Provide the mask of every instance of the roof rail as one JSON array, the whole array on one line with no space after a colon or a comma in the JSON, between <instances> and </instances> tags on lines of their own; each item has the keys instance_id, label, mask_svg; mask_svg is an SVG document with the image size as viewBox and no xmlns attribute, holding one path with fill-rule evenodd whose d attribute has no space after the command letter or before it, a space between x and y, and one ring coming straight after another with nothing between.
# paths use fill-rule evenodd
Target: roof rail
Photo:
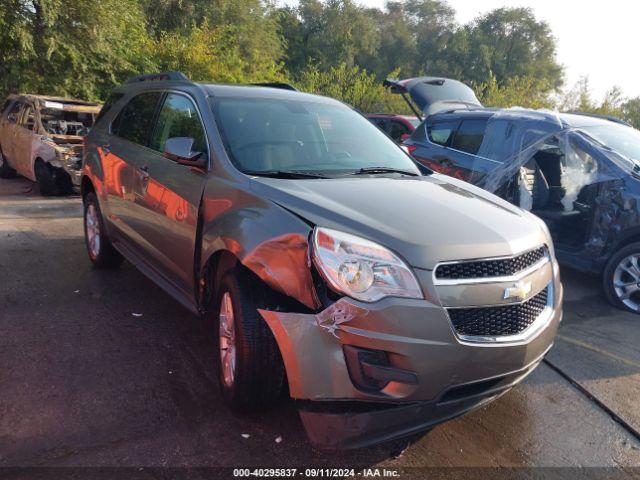
<instances>
[{"instance_id":1,"label":"roof rail","mask_svg":"<svg viewBox=\"0 0 640 480\"><path fill-rule=\"evenodd\" d=\"M170 71L166 72L162 72L149 74L140 75L127 79L125 83L128 84L140 82L153 81L176 81L189 82L190 80L187 76L180 72L176 71Z\"/></svg>"},{"instance_id":2,"label":"roof rail","mask_svg":"<svg viewBox=\"0 0 640 480\"><path fill-rule=\"evenodd\" d=\"M260 82L258 83L253 83L250 85L256 86L274 88L293 91L300 91L292 85L288 83L280 82Z\"/></svg>"},{"instance_id":3,"label":"roof rail","mask_svg":"<svg viewBox=\"0 0 640 480\"><path fill-rule=\"evenodd\" d=\"M574 111L570 111L569 114L577 115L581 116L597 118L610 121L616 123L628 126L632 126L632 124L624 120L614 116L591 113L586 112Z\"/></svg>"}]
</instances>

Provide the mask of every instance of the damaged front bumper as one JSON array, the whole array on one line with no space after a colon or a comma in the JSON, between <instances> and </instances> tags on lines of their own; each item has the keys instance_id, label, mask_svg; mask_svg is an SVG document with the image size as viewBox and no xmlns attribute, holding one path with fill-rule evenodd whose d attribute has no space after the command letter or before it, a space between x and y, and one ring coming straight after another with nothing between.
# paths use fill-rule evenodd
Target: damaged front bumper
<instances>
[{"instance_id":1,"label":"damaged front bumper","mask_svg":"<svg viewBox=\"0 0 640 480\"><path fill-rule=\"evenodd\" d=\"M71 181L74 188L79 190L81 184L82 172L82 160L80 156L72 153L61 156L63 157L59 160L60 167L69 175Z\"/></svg>"},{"instance_id":2,"label":"damaged front bumper","mask_svg":"<svg viewBox=\"0 0 640 480\"><path fill-rule=\"evenodd\" d=\"M551 346L561 318L562 286L556 278L553 287L553 308L544 325L528 337L505 343L475 343L462 340L455 333L446 310L435 300L421 300L389 298L368 305L345 297L318 314L303 314L261 310L261 314L272 330L280 348L287 372L291 397L305 402L299 412L312 444L326 448L356 448L420 432L489 402L519 382L537 366Z\"/></svg>"},{"instance_id":3,"label":"damaged front bumper","mask_svg":"<svg viewBox=\"0 0 640 480\"><path fill-rule=\"evenodd\" d=\"M52 143L54 153L48 162L51 166L57 170L56 175L68 175L71 181L73 188L79 191L81 183L82 173L82 145L74 143L66 144L62 144Z\"/></svg>"}]
</instances>

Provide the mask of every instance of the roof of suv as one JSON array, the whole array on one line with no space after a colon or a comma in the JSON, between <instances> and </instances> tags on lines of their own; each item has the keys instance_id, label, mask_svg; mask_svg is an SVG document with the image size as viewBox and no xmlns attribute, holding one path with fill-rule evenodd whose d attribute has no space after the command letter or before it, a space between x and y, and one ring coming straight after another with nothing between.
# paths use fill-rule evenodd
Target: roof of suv
<instances>
[{"instance_id":1,"label":"roof of suv","mask_svg":"<svg viewBox=\"0 0 640 480\"><path fill-rule=\"evenodd\" d=\"M270 86L248 85L203 84L199 84L204 88L207 93L213 96L226 97L259 98L270 98L296 100L306 100L321 103L341 105L343 104L337 100L327 97L279 88L275 88Z\"/></svg>"},{"instance_id":2,"label":"roof of suv","mask_svg":"<svg viewBox=\"0 0 640 480\"><path fill-rule=\"evenodd\" d=\"M623 121L615 118L582 113L560 113L551 111L527 109L507 109L485 108L479 108L477 109L463 109L440 112L429 117L434 120L488 119L497 113L502 112L508 112L516 116L519 111L523 113L523 121L531 119L530 114L538 116L540 120L544 120L546 116L549 122L553 122L555 118L559 118L563 125L569 127L581 127L597 125L609 125L613 123L628 125Z\"/></svg>"},{"instance_id":3,"label":"roof of suv","mask_svg":"<svg viewBox=\"0 0 640 480\"><path fill-rule=\"evenodd\" d=\"M193 82L178 72L167 72L163 73L134 77L115 90L120 92L141 91L149 89L165 89L189 86L196 86L203 90L206 95L221 97L264 98L303 100L336 105L344 105L340 101L327 97L300 92L290 85L282 83L248 84L244 85L216 84Z\"/></svg>"}]
</instances>

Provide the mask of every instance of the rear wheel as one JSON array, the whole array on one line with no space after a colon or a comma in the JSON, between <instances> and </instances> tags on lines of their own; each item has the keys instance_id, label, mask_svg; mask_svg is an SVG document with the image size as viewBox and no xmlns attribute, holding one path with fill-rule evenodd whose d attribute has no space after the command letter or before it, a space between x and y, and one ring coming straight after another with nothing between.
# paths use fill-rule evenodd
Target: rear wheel
<instances>
[{"instance_id":1,"label":"rear wheel","mask_svg":"<svg viewBox=\"0 0 640 480\"><path fill-rule=\"evenodd\" d=\"M113 246L105 234L104 224L97 199L94 193L90 192L84 198L84 227L86 244L89 257L93 264L98 268L114 268L120 265L123 261L123 257Z\"/></svg>"},{"instance_id":2,"label":"rear wheel","mask_svg":"<svg viewBox=\"0 0 640 480\"><path fill-rule=\"evenodd\" d=\"M0 149L0 178L12 178L16 176L16 171L9 165L7 160Z\"/></svg>"},{"instance_id":3,"label":"rear wheel","mask_svg":"<svg viewBox=\"0 0 640 480\"><path fill-rule=\"evenodd\" d=\"M218 378L224 401L233 409L243 411L263 410L274 404L280 396L284 380L284 367L278 346L270 329L258 312L264 292L246 272L236 268L232 270L224 276L215 296L213 307L209 312L216 341L218 358L217 365Z\"/></svg>"},{"instance_id":4,"label":"rear wheel","mask_svg":"<svg viewBox=\"0 0 640 480\"><path fill-rule=\"evenodd\" d=\"M608 299L614 305L620 308L636 313L640 313L640 241L624 247L611 257L605 268L603 282L603 286Z\"/></svg>"}]
</instances>

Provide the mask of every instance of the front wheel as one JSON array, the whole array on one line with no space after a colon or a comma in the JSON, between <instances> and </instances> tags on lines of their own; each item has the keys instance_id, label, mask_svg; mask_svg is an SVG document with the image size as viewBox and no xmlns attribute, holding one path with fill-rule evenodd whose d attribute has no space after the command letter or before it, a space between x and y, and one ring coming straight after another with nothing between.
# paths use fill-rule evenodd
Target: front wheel
<instances>
[{"instance_id":1,"label":"front wheel","mask_svg":"<svg viewBox=\"0 0 640 480\"><path fill-rule=\"evenodd\" d=\"M39 190L42 196L57 196L61 194L61 190L59 186L52 168L49 164L44 163L41 159L37 159L34 166L34 171Z\"/></svg>"},{"instance_id":2,"label":"front wheel","mask_svg":"<svg viewBox=\"0 0 640 480\"><path fill-rule=\"evenodd\" d=\"M85 240L89 257L95 267L100 268L114 268L120 265L123 261L123 257L113 246L105 234L104 223L96 195L92 191L84 197L84 224Z\"/></svg>"},{"instance_id":3,"label":"front wheel","mask_svg":"<svg viewBox=\"0 0 640 480\"><path fill-rule=\"evenodd\" d=\"M247 272L235 268L223 277L214 300L214 305L210 312L217 347L217 371L223 399L233 409L243 411L256 411L263 410L276 402L281 395L284 379L284 367L278 346L270 329L257 310L260 306L261 289Z\"/></svg>"},{"instance_id":4,"label":"front wheel","mask_svg":"<svg viewBox=\"0 0 640 480\"><path fill-rule=\"evenodd\" d=\"M640 242L636 242L623 248L611 257L606 266L604 271L603 286L608 300L614 305L620 308L636 313L640 313Z\"/></svg>"}]
</instances>

